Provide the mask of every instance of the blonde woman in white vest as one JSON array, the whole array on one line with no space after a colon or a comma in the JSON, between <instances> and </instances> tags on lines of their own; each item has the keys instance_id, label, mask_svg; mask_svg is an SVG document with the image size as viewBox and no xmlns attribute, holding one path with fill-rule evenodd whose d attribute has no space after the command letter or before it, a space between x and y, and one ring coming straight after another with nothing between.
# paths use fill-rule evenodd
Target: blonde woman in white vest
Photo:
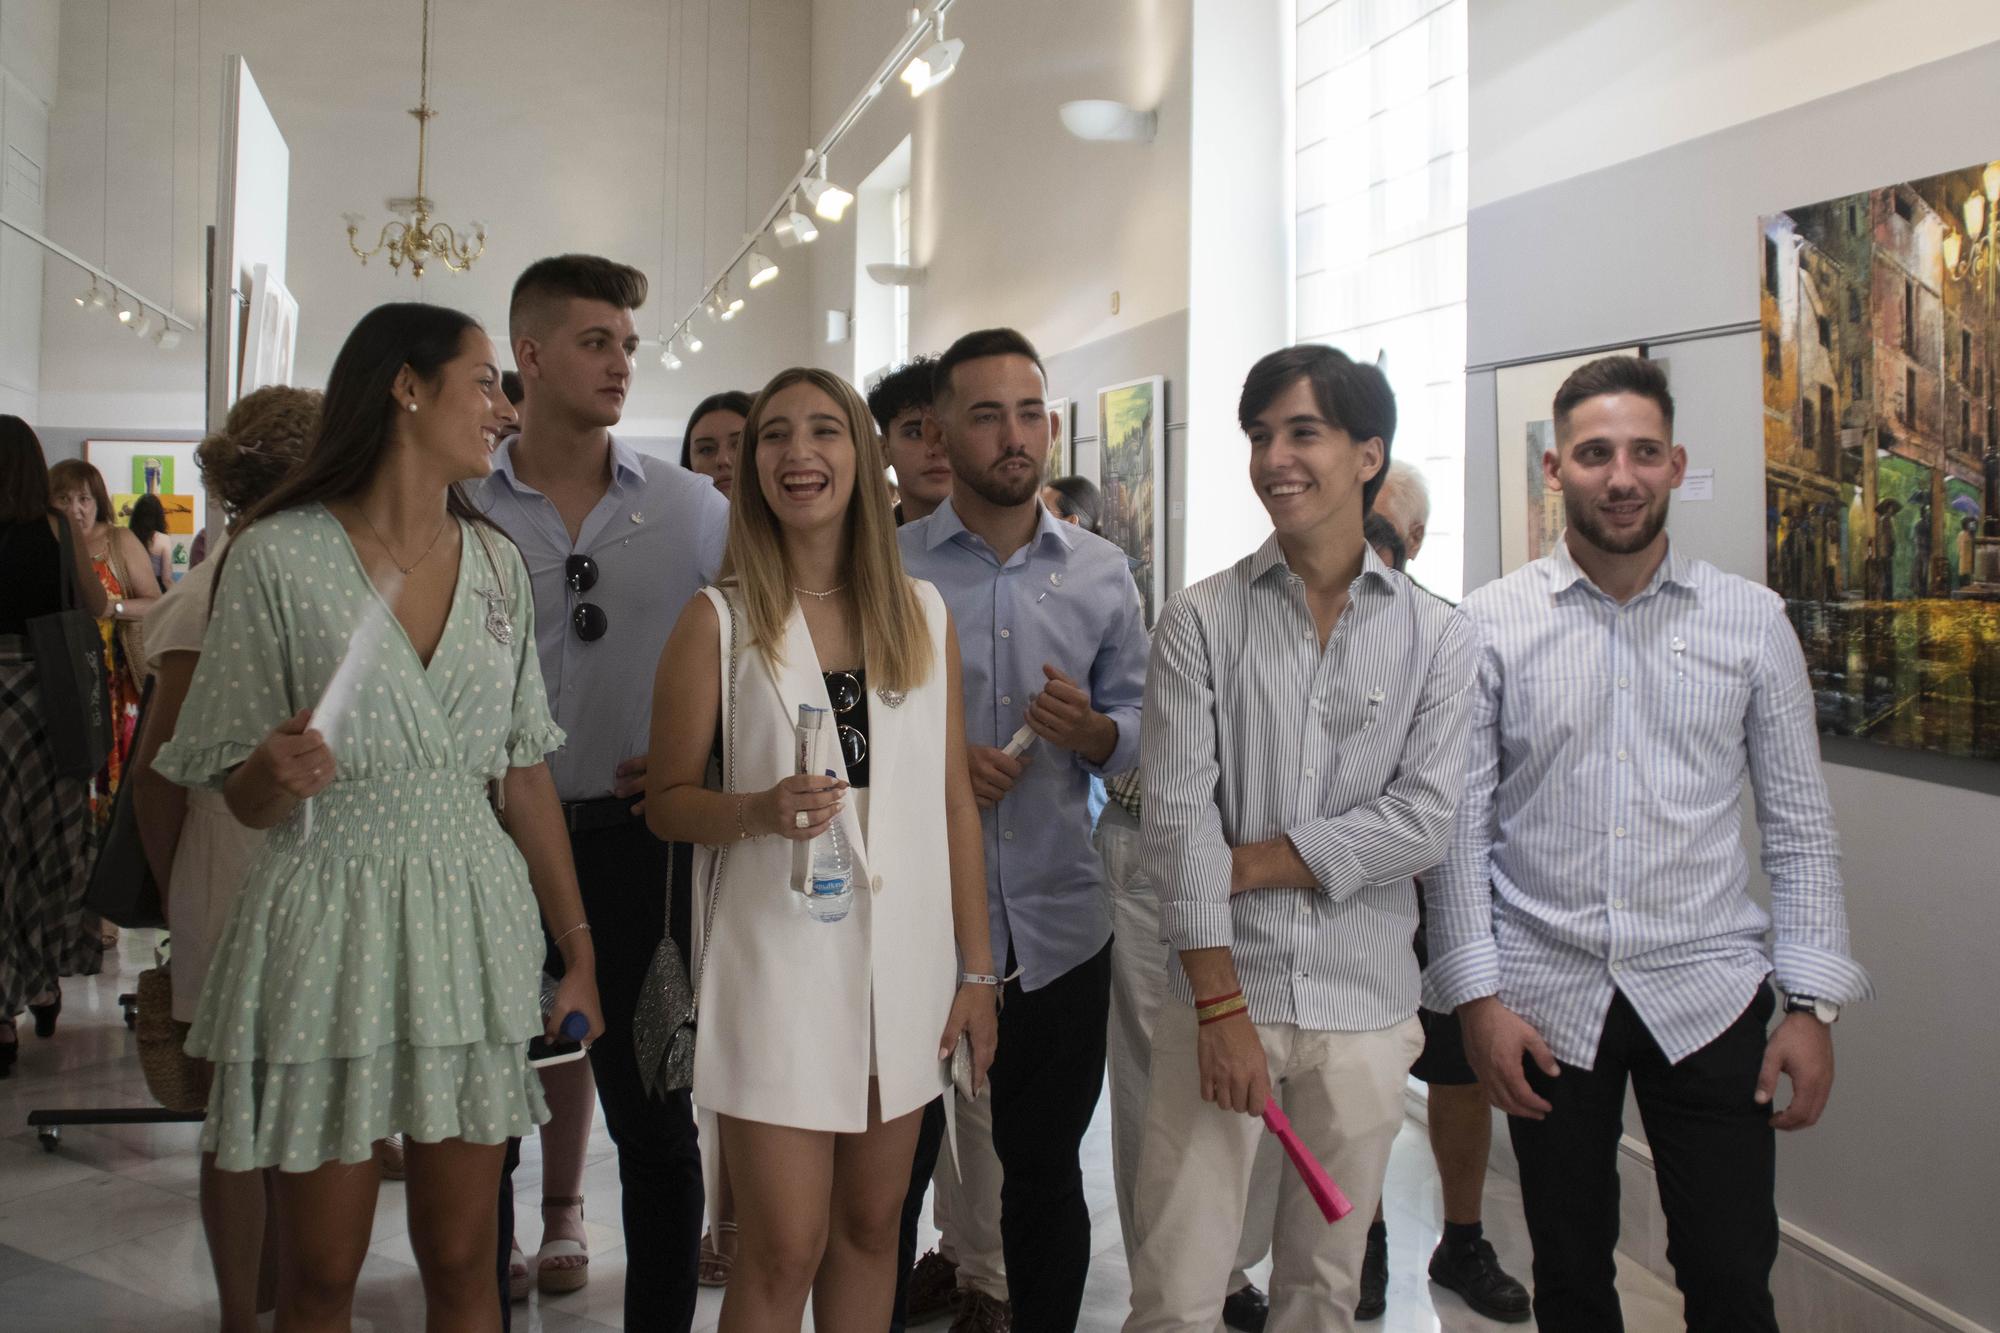
<instances>
[{"instance_id":1,"label":"blonde woman in white vest","mask_svg":"<svg viewBox=\"0 0 2000 1333\"><path fill-rule=\"evenodd\" d=\"M718 1116L740 1229L738 1257L720 1316L722 1333L798 1329L809 1294L820 1333L880 1333L893 1309L899 1219L924 1106L950 1086L949 1056L962 1035L970 1041L974 1086L982 1084L995 1047L998 987L989 942L980 824L964 753L958 650L946 608L933 587L902 574L880 443L861 395L829 371L783 371L758 395L745 425L722 584L690 602L662 655L656 682L647 818L659 837L698 843L695 890L698 1015L693 1100ZM794 852L838 823L852 851L854 906L842 921L817 920L794 883ZM795 774L794 726L801 704L831 711L840 743L827 746L833 777ZM703 773L715 748L724 752L724 791L704 789Z\"/></svg>"}]
</instances>

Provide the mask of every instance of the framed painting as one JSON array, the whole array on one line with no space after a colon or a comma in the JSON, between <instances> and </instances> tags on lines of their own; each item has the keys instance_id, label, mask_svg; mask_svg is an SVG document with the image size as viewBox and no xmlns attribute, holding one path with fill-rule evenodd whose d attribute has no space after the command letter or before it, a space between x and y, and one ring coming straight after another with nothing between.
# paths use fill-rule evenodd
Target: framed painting
<instances>
[{"instance_id":1,"label":"framed painting","mask_svg":"<svg viewBox=\"0 0 2000 1333\"><path fill-rule=\"evenodd\" d=\"M268 385L289 385L292 379L299 313L297 302L285 287L270 275L268 265L260 264L253 269L248 320L248 342L241 364L239 397Z\"/></svg>"},{"instance_id":2,"label":"framed painting","mask_svg":"<svg viewBox=\"0 0 2000 1333\"><path fill-rule=\"evenodd\" d=\"M102 473L111 496L115 521L122 526L130 522L132 506L141 495L155 494L160 500L166 515L168 535L172 544L172 574L176 580L187 572L194 537L207 524L206 495L195 459L196 440L92 439L84 442L84 458Z\"/></svg>"},{"instance_id":3,"label":"framed painting","mask_svg":"<svg viewBox=\"0 0 2000 1333\"><path fill-rule=\"evenodd\" d=\"M1074 441L1075 437L1074 406L1069 398L1052 398L1046 405L1052 421L1053 435L1044 474L1044 481L1050 481L1073 474L1075 467Z\"/></svg>"},{"instance_id":4,"label":"framed painting","mask_svg":"<svg viewBox=\"0 0 2000 1333\"><path fill-rule=\"evenodd\" d=\"M1101 534L1124 550L1140 594L1148 626L1152 624L1166 595L1165 508L1166 475L1164 451L1165 403L1164 377L1152 376L1106 387L1098 391L1097 482L1102 493Z\"/></svg>"},{"instance_id":5,"label":"framed painting","mask_svg":"<svg viewBox=\"0 0 2000 1333\"><path fill-rule=\"evenodd\" d=\"M1760 219L1757 250L1763 395L1766 579L1784 601L1807 657L1822 732L1978 760L2000 760L2000 431L2000 248L1994 226L2000 206L2000 160L1787 209Z\"/></svg>"},{"instance_id":6,"label":"framed painting","mask_svg":"<svg viewBox=\"0 0 2000 1333\"><path fill-rule=\"evenodd\" d=\"M1642 348L1633 347L1504 367L1495 372L1501 552L1501 573L1507 573L1551 552L1564 526L1561 498L1546 491L1541 457L1554 446L1552 401L1566 377L1586 363L1608 355L1643 355Z\"/></svg>"}]
</instances>

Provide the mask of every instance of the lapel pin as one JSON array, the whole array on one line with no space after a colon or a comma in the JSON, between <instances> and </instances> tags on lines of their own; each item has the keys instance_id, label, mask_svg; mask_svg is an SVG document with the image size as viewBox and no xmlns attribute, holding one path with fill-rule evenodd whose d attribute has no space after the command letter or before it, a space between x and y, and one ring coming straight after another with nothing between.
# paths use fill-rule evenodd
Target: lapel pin
<instances>
[{"instance_id":1,"label":"lapel pin","mask_svg":"<svg viewBox=\"0 0 2000 1333\"><path fill-rule=\"evenodd\" d=\"M630 521L634 524L639 524L643 522L643 516L641 511L633 511L630 515Z\"/></svg>"}]
</instances>

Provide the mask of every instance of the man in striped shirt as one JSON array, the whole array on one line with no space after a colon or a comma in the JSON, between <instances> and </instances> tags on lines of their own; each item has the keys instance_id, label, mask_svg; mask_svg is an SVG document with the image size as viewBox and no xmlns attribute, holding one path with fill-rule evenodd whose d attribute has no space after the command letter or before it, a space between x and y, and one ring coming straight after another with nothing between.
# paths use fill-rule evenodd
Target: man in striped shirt
<instances>
[{"instance_id":1,"label":"man in striped shirt","mask_svg":"<svg viewBox=\"0 0 2000 1333\"><path fill-rule=\"evenodd\" d=\"M1265 1104L1275 1093L1301 1135L1352 1198L1358 1217L1329 1228L1296 1175L1281 1183L1268 1328L1277 1333L1352 1329L1365 1239L1402 1113L1404 1077L1420 1047L1413 877L1443 856L1459 789L1472 661L1470 631L1449 607L1385 567L1363 540L1363 518L1389 459L1396 405L1382 372L1326 347L1276 351L1251 368L1238 413L1250 443L1250 478L1276 530L1256 553L1166 601L1156 632L1143 713L1144 864L1161 897L1163 927L1178 955L1169 981L1177 1001L1158 1014L1138 1193L1139 1239L1129 1331L1212 1330L1239 1238Z\"/></svg>"},{"instance_id":2,"label":"man in striped shirt","mask_svg":"<svg viewBox=\"0 0 2000 1333\"><path fill-rule=\"evenodd\" d=\"M1800 646L1777 595L1671 548L1664 528L1669 497L1685 471L1686 451L1672 443L1673 402L1658 364L1613 356L1580 367L1554 398L1556 446L1542 461L1548 485L1561 494L1569 527L1553 553L1472 594L1462 607L1481 640L1465 789L1450 856L1428 883L1428 1004L1460 1013L1469 1056L1493 1102L1508 1112L1534 1254L1535 1317L1548 1333L1621 1329L1613 1259L1619 1224L1617 1154L1628 1077L1647 1130L1689 1330L1776 1330L1769 1280L1780 1234L1774 1205L1775 1129L1806 1128L1820 1116L1834 1076L1830 1027L1842 1005L1871 993L1864 971L1851 959L1835 835L1817 747L1814 703ZM1750 779L1770 885L1770 914L1750 898L1738 801ZM1767 1039L1774 971L1788 1014ZM1773 1107L1781 1072L1793 1087L1784 1111Z\"/></svg>"}]
</instances>

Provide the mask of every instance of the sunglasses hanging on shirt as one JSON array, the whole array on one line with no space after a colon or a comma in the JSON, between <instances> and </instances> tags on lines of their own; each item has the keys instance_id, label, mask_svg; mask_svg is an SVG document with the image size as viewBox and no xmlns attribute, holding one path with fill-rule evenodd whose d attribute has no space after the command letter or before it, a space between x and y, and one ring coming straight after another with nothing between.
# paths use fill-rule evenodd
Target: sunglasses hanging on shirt
<instances>
[{"instance_id":1,"label":"sunglasses hanging on shirt","mask_svg":"<svg viewBox=\"0 0 2000 1333\"><path fill-rule=\"evenodd\" d=\"M572 628L580 640L587 643L601 639L608 629L608 616L601 607L593 603L579 600L575 606L570 617ZM579 553L570 555L565 562L565 580L571 591L579 595L589 592L598 582L600 575L599 567L591 555Z\"/></svg>"},{"instance_id":2,"label":"sunglasses hanging on shirt","mask_svg":"<svg viewBox=\"0 0 2000 1333\"><path fill-rule=\"evenodd\" d=\"M866 733L854 723L865 695L865 690L858 672L837 671L825 674L825 683L829 700L837 720L837 730L844 760L851 777L867 762L868 740Z\"/></svg>"}]
</instances>

